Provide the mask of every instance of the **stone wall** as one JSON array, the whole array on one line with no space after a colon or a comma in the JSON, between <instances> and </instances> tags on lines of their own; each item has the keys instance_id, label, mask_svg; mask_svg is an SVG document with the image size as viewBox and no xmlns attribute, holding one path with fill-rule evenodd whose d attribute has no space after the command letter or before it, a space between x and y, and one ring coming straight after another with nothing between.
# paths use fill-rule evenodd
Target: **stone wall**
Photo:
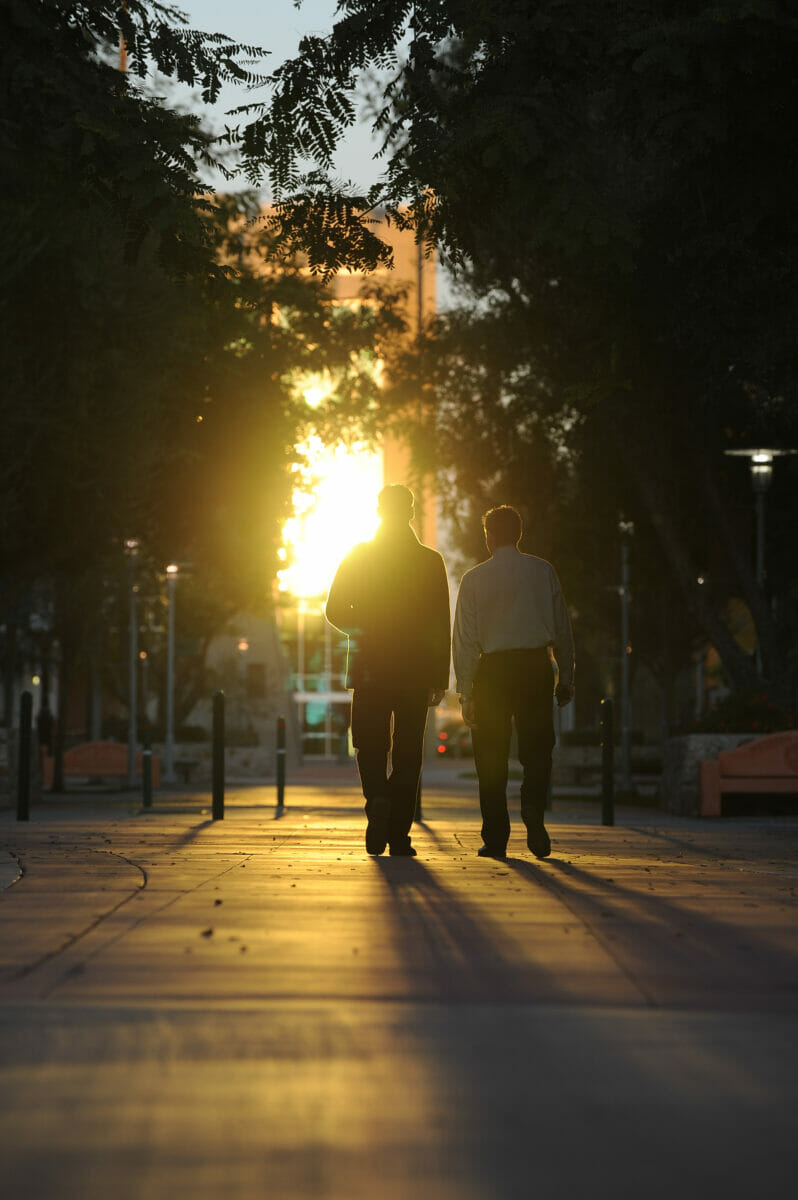
<instances>
[{"instance_id":1,"label":"stone wall","mask_svg":"<svg viewBox=\"0 0 798 1200\"><path fill-rule=\"evenodd\" d=\"M699 814L700 800L700 761L716 758L720 752L733 749L756 738L754 733L728 734L712 733L686 735L668 739L664 749L660 806L667 811L684 816L695 816Z\"/></svg>"},{"instance_id":2,"label":"stone wall","mask_svg":"<svg viewBox=\"0 0 798 1200\"><path fill-rule=\"evenodd\" d=\"M270 746L236 747L227 746L225 750L225 778L228 783L243 781L255 783L273 781L275 777L275 747ZM179 783L184 782L179 763L193 764L188 768L188 783L192 786L210 788L212 780L212 742L176 744L174 750L175 772ZM153 744L153 754L160 757L163 776L163 744ZM170 786L162 782L161 791Z\"/></svg>"},{"instance_id":3,"label":"stone wall","mask_svg":"<svg viewBox=\"0 0 798 1200\"><path fill-rule=\"evenodd\" d=\"M602 763L602 749L600 745L558 745L554 749L552 759L552 781L555 786L600 786ZM662 767L660 747L651 745L633 745L630 749L630 766L633 774L642 775L654 780L658 777ZM614 769L617 777L620 767L620 747L616 745L614 751Z\"/></svg>"}]
</instances>

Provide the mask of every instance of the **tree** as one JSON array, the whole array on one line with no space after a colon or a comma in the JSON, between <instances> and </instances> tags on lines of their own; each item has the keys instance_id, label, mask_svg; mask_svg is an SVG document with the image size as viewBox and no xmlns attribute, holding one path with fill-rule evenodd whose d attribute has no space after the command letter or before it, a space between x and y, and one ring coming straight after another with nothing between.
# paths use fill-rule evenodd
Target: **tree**
<instances>
[{"instance_id":1,"label":"tree","mask_svg":"<svg viewBox=\"0 0 798 1200\"><path fill-rule=\"evenodd\" d=\"M280 198L283 238L304 241L319 270L333 269L346 253L368 263L380 253L369 241L369 210L379 200L457 262L470 262L478 296L495 295L515 329L524 328L522 359L534 370L540 390L520 401L529 418L554 406L580 413L567 441L578 455L601 447L605 481L623 479L633 517L655 532L662 566L704 637L718 648L733 684L753 685L757 666L730 633L722 614L731 594L740 597L755 616L764 681L790 703L798 681L794 644L795 594L783 590L775 618L769 597L758 590L739 531L739 489L723 449L755 440L797 444L793 199L798 181L796 55L798 31L790 4L733 0L698 6L671 0L577 4L440 0L422 6L347 0L328 39L306 39L297 58L272 76L273 96L241 134L253 176L266 161ZM369 66L383 70L383 87L376 120L391 154L382 180L366 197L348 193L326 175L335 140L354 117L353 99L360 73ZM320 169L303 180L297 168L305 155Z\"/></svg>"},{"instance_id":2,"label":"tree","mask_svg":"<svg viewBox=\"0 0 798 1200\"><path fill-rule=\"evenodd\" d=\"M5 0L0 13L4 157L8 172L0 204L5 236L0 257L4 439L0 445L0 527L6 678L13 667L15 630L26 625L34 595L45 596L50 636L60 644L60 677L67 682L73 665L96 656L96 640L127 617L116 615L125 587L122 542L135 535L150 569L176 558L195 563L195 614L206 636L222 627L234 609L267 602L291 488L291 466L309 414L294 378L300 369L330 370L337 390L317 419L346 425L353 411L373 404L373 387L361 359L372 353L382 316L374 309L334 313L318 281L285 258L278 260L253 197L214 197L198 177L198 164L212 157L211 139L196 118L168 110L140 86L149 64L188 83L201 83L206 100L214 99L223 80L256 81L246 62L259 51L181 27L176 9L137 0L126 3ZM120 28L127 48L128 74L116 69Z\"/></svg>"}]
</instances>

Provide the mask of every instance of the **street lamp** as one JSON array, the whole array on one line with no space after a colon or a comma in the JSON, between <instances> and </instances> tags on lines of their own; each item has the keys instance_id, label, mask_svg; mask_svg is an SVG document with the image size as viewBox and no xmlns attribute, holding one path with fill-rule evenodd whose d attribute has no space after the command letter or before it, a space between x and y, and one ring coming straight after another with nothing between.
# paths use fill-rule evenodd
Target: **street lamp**
<instances>
[{"instance_id":1,"label":"street lamp","mask_svg":"<svg viewBox=\"0 0 798 1200\"><path fill-rule=\"evenodd\" d=\"M620 776L621 790L627 793L632 792L630 739L630 656L631 652L629 626L629 538L634 534L634 523L621 518L618 527L621 538L621 585L619 590L621 602L621 764Z\"/></svg>"},{"instance_id":2,"label":"street lamp","mask_svg":"<svg viewBox=\"0 0 798 1200\"><path fill-rule=\"evenodd\" d=\"M179 564L171 563L166 568L168 599L167 666L166 724L164 750L164 765L163 780L167 783L175 783L174 762L174 702L175 680L175 608L176 588L179 571Z\"/></svg>"},{"instance_id":3,"label":"street lamp","mask_svg":"<svg viewBox=\"0 0 798 1200\"><path fill-rule=\"evenodd\" d=\"M765 576L765 496L770 487L772 481L774 458L794 454L795 450L756 448L725 450L727 456L744 457L749 460L753 490L755 499L756 525L756 583L761 590L764 586Z\"/></svg>"},{"instance_id":4,"label":"street lamp","mask_svg":"<svg viewBox=\"0 0 798 1200\"><path fill-rule=\"evenodd\" d=\"M141 708L145 723L148 722L149 673L149 658L147 650L141 650L138 655L141 668Z\"/></svg>"},{"instance_id":5,"label":"street lamp","mask_svg":"<svg viewBox=\"0 0 798 1200\"><path fill-rule=\"evenodd\" d=\"M137 716L137 690L138 640L136 594L137 589L136 576L139 548L139 541L135 538L127 538L124 543L124 550L128 561L129 579L129 714L128 737L127 776L127 786L135 789L137 781L136 764L138 745Z\"/></svg>"}]
</instances>

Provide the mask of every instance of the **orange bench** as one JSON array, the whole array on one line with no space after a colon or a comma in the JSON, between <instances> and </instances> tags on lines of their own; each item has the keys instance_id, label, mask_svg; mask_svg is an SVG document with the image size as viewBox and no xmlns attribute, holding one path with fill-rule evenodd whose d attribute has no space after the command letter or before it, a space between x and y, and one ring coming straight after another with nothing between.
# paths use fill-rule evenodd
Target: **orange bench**
<instances>
[{"instance_id":1,"label":"orange bench","mask_svg":"<svg viewBox=\"0 0 798 1200\"><path fill-rule=\"evenodd\" d=\"M64 752L63 761L64 778L78 778L97 779L116 778L127 779L128 767L128 747L120 743L100 741L77 745ZM44 786L48 788L52 786L54 770L54 759L50 756L44 756L42 762L42 781ZM152 786L160 786L161 764L160 757L152 756ZM136 772L138 778L142 776L142 753L136 755Z\"/></svg>"},{"instance_id":2,"label":"orange bench","mask_svg":"<svg viewBox=\"0 0 798 1200\"><path fill-rule=\"evenodd\" d=\"M721 816L723 794L759 793L798 794L798 731L786 731L765 736L731 750L720 752L717 759L700 762L700 816Z\"/></svg>"}]
</instances>

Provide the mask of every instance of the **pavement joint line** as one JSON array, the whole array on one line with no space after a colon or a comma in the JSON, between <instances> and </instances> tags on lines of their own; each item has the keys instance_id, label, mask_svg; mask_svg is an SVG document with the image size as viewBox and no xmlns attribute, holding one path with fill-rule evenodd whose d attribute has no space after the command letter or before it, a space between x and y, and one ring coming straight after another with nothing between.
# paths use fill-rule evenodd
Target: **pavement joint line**
<instances>
[{"instance_id":1,"label":"pavement joint line","mask_svg":"<svg viewBox=\"0 0 798 1200\"><path fill-rule=\"evenodd\" d=\"M88 952L79 964L68 965L58 977L54 979L42 994L41 998L46 1001L75 971L78 966L89 961L99 953L131 933L145 922L162 913L176 903L210 883L221 878L242 864L240 858L223 870L204 879L193 886L168 897L165 902L150 912L143 913L130 924L100 943ZM13 983L30 976L36 971L72 951L104 922L114 916L129 901L146 890L149 879L145 868L140 864L118 853L97 848L95 852L115 855L143 873L145 882L142 886L73 937L63 945L9 978L8 982ZM255 856L251 853L240 856L248 861Z\"/></svg>"},{"instance_id":2,"label":"pavement joint line","mask_svg":"<svg viewBox=\"0 0 798 1200\"><path fill-rule=\"evenodd\" d=\"M10 849L5 849L1 852L6 856L15 864L16 872L12 875L12 871L8 870L9 864L4 864L4 868L0 868L0 891L5 890L19 883L25 873L23 864L18 854Z\"/></svg>"},{"instance_id":3,"label":"pavement joint line","mask_svg":"<svg viewBox=\"0 0 798 1200\"><path fill-rule=\"evenodd\" d=\"M82 847L91 853L102 853L121 859L142 873L143 883L106 912L102 914L76 934L72 935L59 947L46 953L33 963L25 965L9 977L8 982L13 983L26 978L47 963L67 952L103 922L114 915L118 910L128 903L137 895L144 891L147 885L147 874L143 867L117 852L104 850L92 847Z\"/></svg>"}]
</instances>

